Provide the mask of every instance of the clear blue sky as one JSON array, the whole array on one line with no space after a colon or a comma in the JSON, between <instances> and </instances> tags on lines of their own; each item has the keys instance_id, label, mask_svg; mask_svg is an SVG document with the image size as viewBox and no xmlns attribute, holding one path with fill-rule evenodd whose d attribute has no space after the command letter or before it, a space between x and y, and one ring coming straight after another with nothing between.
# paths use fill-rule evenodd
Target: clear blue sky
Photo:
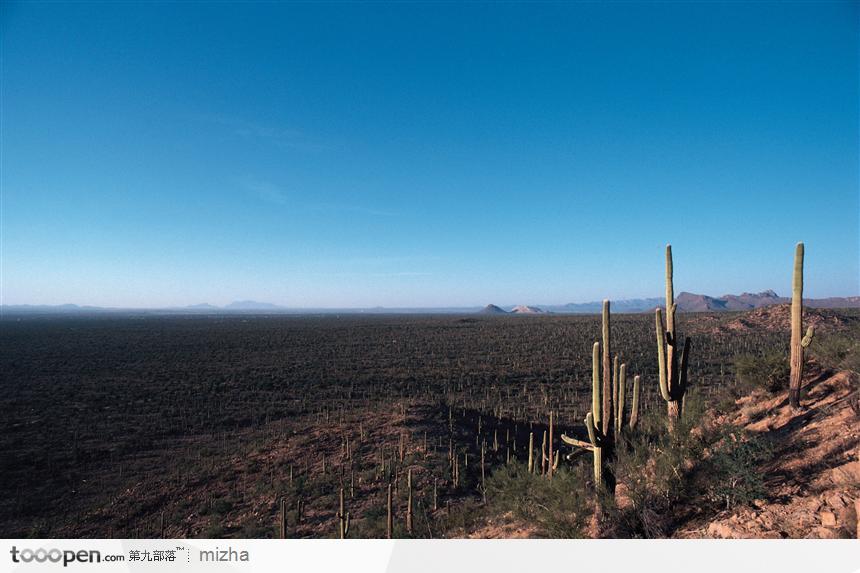
<instances>
[{"instance_id":1,"label":"clear blue sky","mask_svg":"<svg viewBox=\"0 0 860 573\"><path fill-rule=\"evenodd\" d=\"M467 305L564 302L660 295L664 244L675 248L676 289L715 295L772 288L788 295L794 243L807 244L807 293L814 297L859 293L858 110L858 3L426 4L29 3L2 3L2 303L159 306L252 299L299 307Z\"/></svg>"}]
</instances>

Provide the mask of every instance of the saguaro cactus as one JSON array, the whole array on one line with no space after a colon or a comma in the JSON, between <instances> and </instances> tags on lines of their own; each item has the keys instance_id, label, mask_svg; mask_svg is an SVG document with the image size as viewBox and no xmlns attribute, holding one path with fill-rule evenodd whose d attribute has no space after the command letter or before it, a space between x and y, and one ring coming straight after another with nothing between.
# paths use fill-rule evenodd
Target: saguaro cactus
<instances>
[{"instance_id":1,"label":"saguaro cactus","mask_svg":"<svg viewBox=\"0 0 860 573\"><path fill-rule=\"evenodd\" d=\"M280 502L279 523L279 536L282 540L286 538L287 530L287 521L286 500L282 497Z\"/></svg>"},{"instance_id":2,"label":"saguaro cactus","mask_svg":"<svg viewBox=\"0 0 860 573\"><path fill-rule=\"evenodd\" d=\"M552 479L554 467L553 434L554 427L553 420L553 412L551 408L549 416L549 427L548 450L548 460L547 471L548 479Z\"/></svg>"},{"instance_id":3,"label":"saguaro cactus","mask_svg":"<svg viewBox=\"0 0 860 573\"><path fill-rule=\"evenodd\" d=\"M602 311L602 353L603 378L602 401L602 432L606 439L604 454L608 460L613 455L612 446L614 439L614 415L612 377L611 344L610 315L610 300L604 300Z\"/></svg>"},{"instance_id":4,"label":"saguaro cactus","mask_svg":"<svg viewBox=\"0 0 860 573\"><path fill-rule=\"evenodd\" d=\"M387 527L387 531L386 538L391 539L393 535L393 498L392 485L391 483L388 484L387 503L387 519L386 523Z\"/></svg>"},{"instance_id":5,"label":"saguaro cactus","mask_svg":"<svg viewBox=\"0 0 860 573\"><path fill-rule=\"evenodd\" d=\"M339 511L337 514L337 518L339 522L339 535L341 539L345 539L349 532L350 520L350 516L349 512L345 511L344 496L344 489L342 486L339 491Z\"/></svg>"},{"instance_id":6,"label":"saguaro cactus","mask_svg":"<svg viewBox=\"0 0 860 573\"><path fill-rule=\"evenodd\" d=\"M409 467L407 474L407 487L408 491L407 508L406 523L407 531L411 534L413 531L413 498L412 475L412 469Z\"/></svg>"},{"instance_id":7,"label":"saguaro cactus","mask_svg":"<svg viewBox=\"0 0 860 573\"><path fill-rule=\"evenodd\" d=\"M790 372L789 391L789 402L791 407L800 408L800 398L804 359L804 348L808 347L814 335L814 327L810 326L807 331L806 336L802 338L803 287L804 243L800 242L796 245L794 265L791 312Z\"/></svg>"},{"instance_id":8,"label":"saguaro cactus","mask_svg":"<svg viewBox=\"0 0 860 573\"><path fill-rule=\"evenodd\" d=\"M686 337L681 352L679 367L676 349L677 343L677 336L675 326L675 314L678 307L674 301L673 278L673 266L671 245L667 245L666 250L666 325L664 330L661 308L657 308L655 312L655 320L658 354L659 384L662 397L667 403L667 408L670 431L674 431L678 420L681 416L683 399L687 389L687 367L688 357L691 341L690 337Z\"/></svg>"},{"instance_id":9,"label":"saguaro cactus","mask_svg":"<svg viewBox=\"0 0 860 573\"><path fill-rule=\"evenodd\" d=\"M608 440L601 428L601 420L602 414L601 410L600 349L600 342L595 342L593 346L592 360L593 364L592 371L592 411L588 413L585 419L585 424L589 438L589 442L582 441L562 434L561 439L566 443L592 452L593 458L594 483L596 488L606 485L612 485L604 481L609 476L604 474L604 449L607 445Z\"/></svg>"}]
</instances>

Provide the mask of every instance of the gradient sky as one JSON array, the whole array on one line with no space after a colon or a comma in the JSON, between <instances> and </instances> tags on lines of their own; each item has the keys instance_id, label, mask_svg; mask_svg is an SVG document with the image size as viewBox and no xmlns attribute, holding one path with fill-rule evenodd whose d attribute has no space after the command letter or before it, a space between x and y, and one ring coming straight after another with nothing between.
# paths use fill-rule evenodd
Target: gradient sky
<instances>
[{"instance_id":1,"label":"gradient sky","mask_svg":"<svg viewBox=\"0 0 860 573\"><path fill-rule=\"evenodd\" d=\"M807 242L806 293L816 297L860 294L858 58L860 31L858 3L439 4L3 3L0 14L2 186L2 303L161 306L252 299L296 307L435 306L564 302L660 295L665 243L674 246L676 289L715 295L769 289L789 295L794 243Z\"/></svg>"}]
</instances>

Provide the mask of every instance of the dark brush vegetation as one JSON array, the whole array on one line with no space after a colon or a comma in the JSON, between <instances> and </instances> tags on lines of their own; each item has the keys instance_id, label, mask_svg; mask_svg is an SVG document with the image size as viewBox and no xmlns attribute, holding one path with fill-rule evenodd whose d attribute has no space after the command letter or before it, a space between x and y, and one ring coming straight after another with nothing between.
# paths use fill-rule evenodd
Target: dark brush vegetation
<instances>
[{"instance_id":1,"label":"dark brush vegetation","mask_svg":"<svg viewBox=\"0 0 860 573\"><path fill-rule=\"evenodd\" d=\"M393 484L394 536L439 537L467 535L490 517L508 513L534 524L538 536L580 536L589 516L588 463L563 460L552 482L524 471L530 432L539 452L550 409L557 415L553 447L566 456L571 451L558 440L560 433L578 434L591 399L591 345L600 338L600 319L592 316L486 317L437 316L191 317L128 316L124 317L6 317L0 330L0 535L62 537L159 537L163 519L167 536L266 537L279 535L280 501L285 499L288 536L333 537L337 532L338 491L343 485L351 518L350 537L384 537L387 533L387 485ZM682 441L665 433L665 406L657 386L652 315L616 315L612 322L613 350L621 355L630 375L642 375L641 430L618 448L617 473L632 475L643 462L657 467L652 480L630 488L631 509L603 502L603 515L618 512L618 535L665 536L672 526L660 514L679 496L690 495L674 481L703 445L701 436ZM685 419L697 417L696 401L718 401L735 382L735 356L746 353L759 356L787 350L787 334L762 330L730 331L721 328L734 315L680 314L678 327L695 338ZM407 497L405 473L414 470L413 531L404 528ZM743 471L746 453L740 461L728 460L717 471ZM819 334L810 351L828 339ZM479 460L485 454L484 479Z\"/></svg>"},{"instance_id":2,"label":"dark brush vegetation","mask_svg":"<svg viewBox=\"0 0 860 573\"><path fill-rule=\"evenodd\" d=\"M738 357L735 362L735 368L737 379L741 386L750 390L759 387L771 392L776 392L787 388L788 384L789 369L788 354L781 352L770 352L758 356L749 354L745 354Z\"/></svg>"}]
</instances>

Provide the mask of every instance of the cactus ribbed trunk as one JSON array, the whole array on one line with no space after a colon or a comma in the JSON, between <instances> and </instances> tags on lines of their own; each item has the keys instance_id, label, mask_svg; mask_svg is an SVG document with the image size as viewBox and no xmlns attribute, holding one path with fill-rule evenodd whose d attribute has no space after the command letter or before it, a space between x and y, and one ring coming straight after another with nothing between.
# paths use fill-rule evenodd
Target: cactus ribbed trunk
<instances>
[{"instance_id":1,"label":"cactus ribbed trunk","mask_svg":"<svg viewBox=\"0 0 860 573\"><path fill-rule=\"evenodd\" d=\"M339 511L336 516L339 522L339 535L340 539L345 539L349 533L350 521L350 514L345 510L344 493L344 489L342 486L339 491Z\"/></svg>"},{"instance_id":2,"label":"cactus ribbed trunk","mask_svg":"<svg viewBox=\"0 0 860 573\"><path fill-rule=\"evenodd\" d=\"M803 363L802 328L802 311L804 247L803 243L798 243L796 247L794 263L791 311L790 373L789 388L789 402L791 407L800 408L800 399Z\"/></svg>"},{"instance_id":3,"label":"cactus ribbed trunk","mask_svg":"<svg viewBox=\"0 0 860 573\"><path fill-rule=\"evenodd\" d=\"M675 337L675 312L673 276L673 262L671 245L667 245L666 252L666 332L667 348L666 365L670 396L674 396L673 391L674 376L676 372ZM674 398L667 403L667 412L669 420L670 430L674 430L676 424L681 415L681 404L679 399Z\"/></svg>"},{"instance_id":4,"label":"cactus ribbed trunk","mask_svg":"<svg viewBox=\"0 0 860 573\"><path fill-rule=\"evenodd\" d=\"M287 531L287 522L286 501L283 497L280 503L279 528L280 538L285 540Z\"/></svg>"},{"instance_id":5,"label":"cactus ribbed trunk","mask_svg":"<svg viewBox=\"0 0 860 573\"><path fill-rule=\"evenodd\" d=\"M602 311L602 362L603 374L602 378L603 382L602 407L602 424L601 431L606 435L612 427L612 389L611 376L612 370L610 339L610 300L604 300Z\"/></svg>"},{"instance_id":6,"label":"cactus ribbed trunk","mask_svg":"<svg viewBox=\"0 0 860 573\"><path fill-rule=\"evenodd\" d=\"M553 449L553 432L554 428L553 419L553 412L554 411L550 410L549 421L548 456L548 479L552 479L554 467L553 466L553 458L554 454Z\"/></svg>"},{"instance_id":7,"label":"cactus ribbed trunk","mask_svg":"<svg viewBox=\"0 0 860 573\"><path fill-rule=\"evenodd\" d=\"M407 508L406 523L407 531L411 534L413 531L413 500L412 477L412 469L410 468L407 473L407 485L408 493Z\"/></svg>"},{"instance_id":8,"label":"cactus ribbed trunk","mask_svg":"<svg viewBox=\"0 0 860 573\"><path fill-rule=\"evenodd\" d=\"M391 539L393 535L393 511L392 504L393 500L392 489L392 484L388 483L387 508L387 538Z\"/></svg>"},{"instance_id":9,"label":"cactus ribbed trunk","mask_svg":"<svg viewBox=\"0 0 860 573\"><path fill-rule=\"evenodd\" d=\"M586 417L586 423L589 434L593 433L592 426L595 430L601 424L600 395L599 360L600 343L594 343L593 347L592 390L592 421L591 425ZM603 446L598 444L596 436L589 436L594 447L593 452L594 477L595 487L601 487L603 483Z\"/></svg>"}]
</instances>

